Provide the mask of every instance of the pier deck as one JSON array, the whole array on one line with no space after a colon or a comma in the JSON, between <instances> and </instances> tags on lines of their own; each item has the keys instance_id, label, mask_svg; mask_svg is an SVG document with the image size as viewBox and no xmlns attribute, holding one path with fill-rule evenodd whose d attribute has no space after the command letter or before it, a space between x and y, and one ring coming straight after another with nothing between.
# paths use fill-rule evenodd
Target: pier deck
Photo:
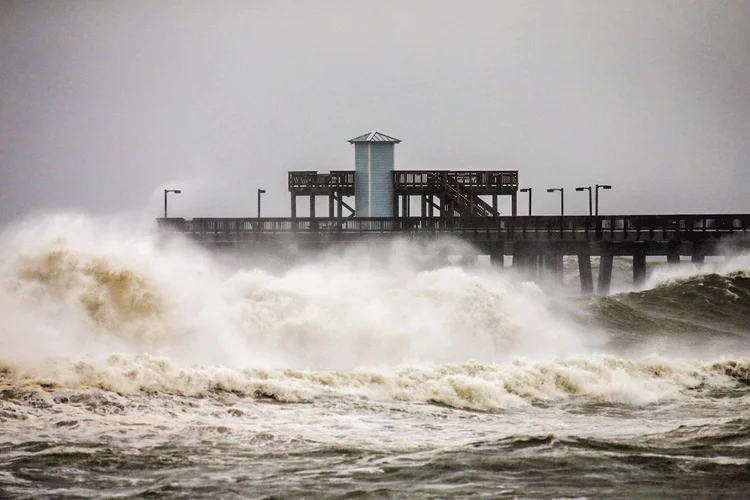
<instances>
[{"instance_id":1,"label":"pier deck","mask_svg":"<svg viewBox=\"0 0 750 500\"><path fill-rule=\"evenodd\" d=\"M494 264L503 265L505 255L513 255L513 267L534 274L543 271L562 276L562 256L574 254L578 258L582 292L593 293L591 256L600 256L598 293L609 293L613 256L633 256L633 283L638 286L646 278L646 256L666 256L669 263L679 263L681 256L689 256L692 262L700 265L706 256L723 255L734 251L750 249L750 214L723 214L695 215L636 215L580 216L455 217L339 218L195 218L191 220L180 218L157 219L160 232L178 233L200 244L216 248L264 248L282 254L290 247L311 251L342 244L398 237L419 240L453 237L471 244L478 252L487 254Z\"/></svg>"}]
</instances>

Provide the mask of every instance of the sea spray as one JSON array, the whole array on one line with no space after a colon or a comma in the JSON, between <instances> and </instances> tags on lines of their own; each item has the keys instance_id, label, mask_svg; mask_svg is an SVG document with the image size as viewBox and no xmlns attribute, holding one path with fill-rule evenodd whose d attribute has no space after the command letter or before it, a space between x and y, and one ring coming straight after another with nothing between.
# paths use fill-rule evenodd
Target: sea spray
<instances>
[{"instance_id":1,"label":"sea spray","mask_svg":"<svg viewBox=\"0 0 750 500\"><path fill-rule=\"evenodd\" d=\"M40 359L51 356L72 357L148 353L165 355L178 362L242 366L308 367L322 369L344 369L362 366L397 366L404 363L465 361L470 358L493 363L519 355L551 357L585 351L585 336L551 313L545 295L532 283L519 282L488 268L468 270L450 266L427 271L415 269L403 254L417 254L421 249L400 241L392 247L389 259L361 263L361 254L351 252L338 259L328 257L273 275L258 269L230 269L216 263L209 256L183 242L160 246L153 234L106 231L91 220L56 217L37 221L36 238L28 238L31 228L15 234L10 230L0 258L0 300L6 320L0 343L4 355L16 359L20 353Z\"/></svg>"}]
</instances>

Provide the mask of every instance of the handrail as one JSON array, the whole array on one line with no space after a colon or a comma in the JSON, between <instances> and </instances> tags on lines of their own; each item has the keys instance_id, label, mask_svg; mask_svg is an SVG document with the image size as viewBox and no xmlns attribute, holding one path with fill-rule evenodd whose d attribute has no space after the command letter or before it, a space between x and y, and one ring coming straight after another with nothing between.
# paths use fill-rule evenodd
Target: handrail
<instances>
[{"instance_id":1,"label":"handrail","mask_svg":"<svg viewBox=\"0 0 750 500\"><path fill-rule=\"evenodd\" d=\"M315 171L289 171L288 176L289 181L288 184L290 190L297 189L324 188L336 187L343 188L354 188L354 171L332 171L329 173L319 173Z\"/></svg>"},{"instance_id":2,"label":"handrail","mask_svg":"<svg viewBox=\"0 0 750 500\"><path fill-rule=\"evenodd\" d=\"M393 174L393 184L396 189L413 188L428 188L437 187L447 179L469 188L518 188L518 171L461 171L439 170L395 170ZM315 188L326 188L331 186L353 188L355 183L355 171L349 170L333 170L329 173L319 173L315 171L288 171L288 186L290 190L295 190Z\"/></svg>"},{"instance_id":3,"label":"handrail","mask_svg":"<svg viewBox=\"0 0 750 500\"><path fill-rule=\"evenodd\" d=\"M466 213L470 215L477 215L486 217L499 215L493 208L478 196L466 192L466 188L454 177L449 174L442 179L441 187L449 191L452 196L454 196Z\"/></svg>"},{"instance_id":4,"label":"handrail","mask_svg":"<svg viewBox=\"0 0 750 500\"><path fill-rule=\"evenodd\" d=\"M409 170L407 171L393 171L394 188L398 189L403 188L426 188L438 186L446 178L455 179L456 182L468 187L484 188L493 187L518 187L518 171L461 171L439 170Z\"/></svg>"}]
</instances>

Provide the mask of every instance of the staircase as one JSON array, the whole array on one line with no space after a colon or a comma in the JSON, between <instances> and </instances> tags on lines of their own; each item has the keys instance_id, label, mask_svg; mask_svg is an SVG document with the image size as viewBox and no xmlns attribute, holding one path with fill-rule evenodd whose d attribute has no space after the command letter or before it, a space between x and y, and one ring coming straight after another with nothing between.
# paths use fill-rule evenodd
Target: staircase
<instances>
[{"instance_id":1,"label":"staircase","mask_svg":"<svg viewBox=\"0 0 750 500\"><path fill-rule=\"evenodd\" d=\"M446 175L441 177L439 185L445 196L447 201L454 211L453 215L473 217L477 216L482 217L494 217L499 216L499 212L497 211L489 204L465 187L453 176Z\"/></svg>"}]
</instances>

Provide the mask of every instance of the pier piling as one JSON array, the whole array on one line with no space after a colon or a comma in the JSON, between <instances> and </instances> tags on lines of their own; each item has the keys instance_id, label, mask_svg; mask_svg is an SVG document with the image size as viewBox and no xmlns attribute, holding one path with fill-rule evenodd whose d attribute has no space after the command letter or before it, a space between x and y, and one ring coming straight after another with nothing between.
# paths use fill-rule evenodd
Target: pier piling
<instances>
[{"instance_id":1,"label":"pier piling","mask_svg":"<svg viewBox=\"0 0 750 500\"><path fill-rule=\"evenodd\" d=\"M633 257L633 282L635 287L638 288L644 284L646 277L646 254L645 249L639 248L635 250Z\"/></svg>"},{"instance_id":2,"label":"pier piling","mask_svg":"<svg viewBox=\"0 0 750 500\"><path fill-rule=\"evenodd\" d=\"M613 255L610 253L606 253L602 252L600 259L599 273L598 277L597 292L600 295L605 295L609 294L611 283L613 260Z\"/></svg>"},{"instance_id":3,"label":"pier piling","mask_svg":"<svg viewBox=\"0 0 750 500\"><path fill-rule=\"evenodd\" d=\"M587 247L586 250L580 250L577 257L578 261L579 272L581 288L581 292L586 295L593 294L594 290L593 285L593 281L590 252Z\"/></svg>"}]
</instances>

